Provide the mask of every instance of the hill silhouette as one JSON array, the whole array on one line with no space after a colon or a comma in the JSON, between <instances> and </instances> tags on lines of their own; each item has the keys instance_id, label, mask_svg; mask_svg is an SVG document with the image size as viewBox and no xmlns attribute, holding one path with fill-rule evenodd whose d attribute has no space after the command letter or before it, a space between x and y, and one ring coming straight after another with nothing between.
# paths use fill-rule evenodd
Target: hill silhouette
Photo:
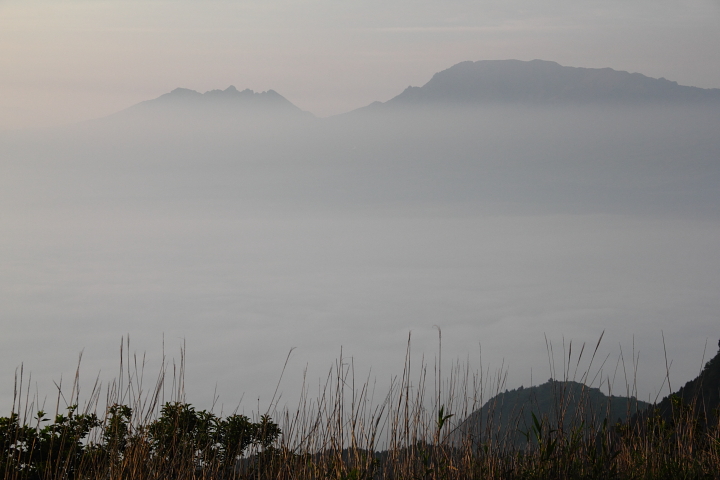
<instances>
[{"instance_id":1,"label":"hill silhouette","mask_svg":"<svg viewBox=\"0 0 720 480\"><path fill-rule=\"evenodd\" d=\"M652 411L671 424L688 418L681 418L688 415L703 425L716 424L720 419L720 341L717 355L707 362L700 374L694 379L688 382L677 391L661 400Z\"/></svg>"},{"instance_id":2,"label":"hill silhouette","mask_svg":"<svg viewBox=\"0 0 720 480\"><path fill-rule=\"evenodd\" d=\"M495 442L506 442L511 445L522 446L528 441L522 432L528 432L533 424L533 416L553 429L561 428L569 429L584 422L586 426L599 425L606 419L611 423L627 420L632 415L648 407L648 403L640 401L633 397L607 396L597 388L592 388L576 381L559 381L551 379L542 385L506 391L493 397L478 410L472 413L451 432L449 440L453 443L459 444L470 439L474 442L485 441L489 439Z\"/></svg>"},{"instance_id":3,"label":"hill silhouette","mask_svg":"<svg viewBox=\"0 0 720 480\"><path fill-rule=\"evenodd\" d=\"M465 61L437 73L422 87L409 87L399 95L384 103L376 102L370 108L398 106L450 104L457 105L518 103L523 104L645 103L650 102L688 102L693 103L720 102L720 89L706 89L679 85L673 81L648 77L641 74L614 70L610 68L581 68L562 66L556 62L539 60L526 61L512 60L487 60L478 62Z\"/></svg>"}]
</instances>

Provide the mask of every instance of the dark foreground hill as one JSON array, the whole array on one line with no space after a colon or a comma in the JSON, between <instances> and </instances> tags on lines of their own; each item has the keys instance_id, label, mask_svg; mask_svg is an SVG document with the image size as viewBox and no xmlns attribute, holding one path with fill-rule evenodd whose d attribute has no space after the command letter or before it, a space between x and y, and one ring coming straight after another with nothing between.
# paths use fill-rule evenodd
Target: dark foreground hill
<instances>
[{"instance_id":1,"label":"dark foreground hill","mask_svg":"<svg viewBox=\"0 0 720 480\"><path fill-rule=\"evenodd\" d=\"M521 446L528 441L523 432L530 432L534 423L532 414L541 422L556 430L561 424L566 432L583 423L587 426L600 426L606 418L609 423L621 422L650 405L645 402L640 401L633 397L606 396L597 388L592 388L578 382L570 381L559 381L551 379L547 382L538 386L507 391L497 395L484 404L482 408L469 415L450 435L451 443L460 444L469 438L476 442L490 440L494 442L504 442L508 445Z\"/></svg>"},{"instance_id":2,"label":"dark foreground hill","mask_svg":"<svg viewBox=\"0 0 720 480\"><path fill-rule=\"evenodd\" d=\"M605 68L579 68L563 66L551 61L488 60L474 62L465 61L435 74L423 87L409 87L402 93L383 104L376 102L372 107L432 105L515 104L535 105L552 104L609 104L682 103L703 104L711 102L720 104L720 89L706 89L679 85L673 81L653 78L637 73L632 73Z\"/></svg>"},{"instance_id":3,"label":"dark foreground hill","mask_svg":"<svg viewBox=\"0 0 720 480\"><path fill-rule=\"evenodd\" d=\"M666 397L651 410L647 414L653 413L658 415L671 425L691 419L704 427L711 425L717 426L720 419L720 348L715 357L708 361L699 375L694 379L688 382L676 392Z\"/></svg>"}]
</instances>

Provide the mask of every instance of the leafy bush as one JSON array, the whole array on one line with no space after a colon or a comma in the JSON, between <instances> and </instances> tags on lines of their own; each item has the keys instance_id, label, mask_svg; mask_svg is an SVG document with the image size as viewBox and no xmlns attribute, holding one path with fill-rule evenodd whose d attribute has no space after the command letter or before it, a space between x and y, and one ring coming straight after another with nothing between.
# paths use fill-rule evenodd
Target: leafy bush
<instances>
[{"instance_id":1,"label":"leafy bush","mask_svg":"<svg viewBox=\"0 0 720 480\"><path fill-rule=\"evenodd\" d=\"M147 469L157 475L176 477L182 472L206 469L227 473L235 468L238 460L251 447L256 447L259 451L270 448L281 434L279 427L266 414L255 423L245 416L236 414L223 418L205 410L197 411L189 403L173 402L162 406L159 417L144 425L132 426L133 411L129 406L116 404L109 407L104 423L94 413L76 414L77 406L69 407L66 415L57 415L53 423L49 424L44 412L38 412L34 425L22 424L17 413L0 418L0 472L2 478L43 479L76 479L92 471L122 469L134 459L142 458ZM94 429L99 430L98 441L92 441L90 437Z\"/></svg>"},{"instance_id":2,"label":"leafy bush","mask_svg":"<svg viewBox=\"0 0 720 480\"><path fill-rule=\"evenodd\" d=\"M0 467L6 479L9 475L32 479L39 478L75 478L87 447L83 442L93 428L101 426L96 414L76 414L77 405L68 407L67 415L56 415L54 422L43 426L48 420L44 411L37 412L36 426L20 424L18 414L13 413L8 417L0 417L0 445L2 452Z\"/></svg>"}]
</instances>

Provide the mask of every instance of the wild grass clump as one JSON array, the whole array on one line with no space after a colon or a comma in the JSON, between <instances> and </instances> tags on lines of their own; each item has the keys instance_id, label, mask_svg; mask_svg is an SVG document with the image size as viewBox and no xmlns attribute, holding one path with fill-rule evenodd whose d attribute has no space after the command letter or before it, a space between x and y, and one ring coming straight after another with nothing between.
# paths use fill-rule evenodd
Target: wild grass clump
<instances>
[{"instance_id":1,"label":"wild grass clump","mask_svg":"<svg viewBox=\"0 0 720 480\"><path fill-rule=\"evenodd\" d=\"M225 417L193 407L184 401L183 383L184 357L172 378L173 387L169 400L164 402L165 366L153 388L144 391L137 368L122 370L119 379L108 388L102 407L97 383L84 407L80 408L76 384L70 397L72 404L61 409L59 392L54 420L34 407L21 372L16 383L16 398L10 416L0 419L0 472L3 479L309 479L365 480L376 479L633 479L720 478L720 422L717 411L708 413L698 398L688 401L678 396L670 399L670 411L655 408L628 416L628 422L613 422L600 412L589 412L586 390L565 389L559 380L553 415L532 415L530 425L523 425L520 410L499 423L490 403L485 418L475 418L471 429L463 420L504 389L506 372L472 371L467 363L455 362L444 377L439 357L431 369L425 362L415 365L411 362L409 340L404 369L379 399L369 378L356 382L352 359L339 358L314 397L304 386L296 408L276 408L252 418L234 413ZM570 361L579 363L585 349L573 360L571 346L560 378L571 380ZM578 378L585 385L602 374L590 375L597 345L586 372ZM518 445L516 432L521 431L524 441Z\"/></svg>"}]
</instances>

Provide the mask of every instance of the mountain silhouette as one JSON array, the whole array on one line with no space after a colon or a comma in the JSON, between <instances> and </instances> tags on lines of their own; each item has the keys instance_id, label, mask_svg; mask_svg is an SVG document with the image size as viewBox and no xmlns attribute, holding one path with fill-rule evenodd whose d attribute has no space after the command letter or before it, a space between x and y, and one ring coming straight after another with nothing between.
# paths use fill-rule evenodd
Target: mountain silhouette
<instances>
[{"instance_id":1,"label":"mountain silhouette","mask_svg":"<svg viewBox=\"0 0 720 480\"><path fill-rule=\"evenodd\" d=\"M177 88L154 99L141 102L101 120L168 122L172 123L184 120L194 122L218 122L238 120L250 120L262 118L295 117L306 118L313 115L304 111L273 90L258 92L248 89L239 91L233 85L224 90L212 90L202 93L187 88Z\"/></svg>"},{"instance_id":2,"label":"mountain silhouette","mask_svg":"<svg viewBox=\"0 0 720 480\"><path fill-rule=\"evenodd\" d=\"M486 60L477 62L465 61L437 73L422 87L409 87L395 97L383 103L378 101L349 113L386 110L394 107L503 105L604 104L682 103L696 104L720 103L720 89L707 89L680 85L674 81L605 68L582 68L563 66L553 61ZM313 117L310 113L302 110L273 90L258 92L248 89L240 91L231 86L224 90L212 90L202 93L187 88L178 88L157 98L145 101L105 118L129 118L143 116L168 116L175 119L186 117L209 120L217 116L245 117L273 115Z\"/></svg>"},{"instance_id":3,"label":"mountain silhouette","mask_svg":"<svg viewBox=\"0 0 720 480\"><path fill-rule=\"evenodd\" d=\"M579 426L584 422L585 426L601 425L604 420L613 423L625 420L634 414L647 408L650 404L638 400L634 397L605 396L598 388L592 388L576 381L559 381L551 379L544 384L527 388L520 388L500 393L489 400L480 409L473 412L453 430L448 439L452 443L458 444L468 441L479 442L491 439L495 442L506 442L510 445L522 447L528 440L523 432L529 433L533 424L533 415L551 429L557 429L561 426L568 431L574 426Z\"/></svg>"},{"instance_id":4,"label":"mountain silhouette","mask_svg":"<svg viewBox=\"0 0 720 480\"><path fill-rule=\"evenodd\" d=\"M465 61L437 73L422 87L409 87L399 95L384 103L376 102L370 105L371 109L394 106L431 105L449 104L454 105L495 104L577 104L610 103L688 102L694 103L720 102L720 89L705 89L681 85L663 78L657 79L640 74L614 70L610 68L581 68L562 66L555 62L539 60L526 61L512 60L489 60L475 62Z\"/></svg>"},{"instance_id":5,"label":"mountain silhouette","mask_svg":"<svg viewBox=\"0 0 720 480\"><path fill-rule=\"evenodd\" d=\"M238 91L233 85L224 90L217 89L208 91L203 94L193 90L182 88L178 88L155 99L142 102L133 108L162 108L168 106L180 106L213 108L214 107L242 108L257 109L255 108L275 109L292 112L302 113L301 109L273 90L262 92L255 92L249 89Z\"/></svg>"}]
</instances>

